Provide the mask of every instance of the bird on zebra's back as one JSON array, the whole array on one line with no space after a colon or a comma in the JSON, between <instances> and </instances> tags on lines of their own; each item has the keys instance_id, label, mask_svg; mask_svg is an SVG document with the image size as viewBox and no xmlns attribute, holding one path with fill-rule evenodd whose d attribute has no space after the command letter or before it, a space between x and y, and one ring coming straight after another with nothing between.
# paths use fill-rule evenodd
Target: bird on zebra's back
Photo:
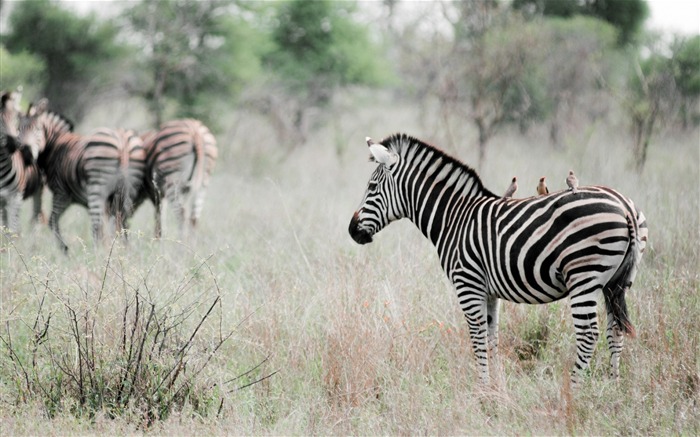
<instances>
[{"instance_id":1,"label":"bird on zebra's back","mask_svg":"<svg viewBox=\"0 0 700 437\"><path fill-rule=\"evenodd\" d=\"M511 183L505 192L503 196L505 198L509 198L513 196L517 191L518 187L517 181L517 177L514 176Z\"/></svg>"},{"instance_id":2,"label":"bird on zebra's back","mask_svg":"<svg viewBox=\"0 0 700 437\"><path fill-rule=\"evenodd\" d=\"M23 201L31 197L33 201L33 212L31 222L32 226L43 216L41 212L41 197L43 188L42 177L36 162L36 154L30 147L23 145L18 138L20 130L26 118L20 111L21 87L17 91L3 92L1 97L0 118L0 207L1 211L0 224L8 227L11 232L18 234L20 230L19 218Z\"/></svg>"},{"instance_id":3,"label":"bird on zebra's back","mask_svg":"<svg viewBox=\"0 0 700 437\"><path fill-rule=\"evenodd\" d=\"M148 132L142 135L147 157L147 167L145 181L145 194L155 205L155 235L157 239L162 236L164 203L168 203L175 214L181 238L185 233L185 222L192 231L196 227L202 210L210 177L218 156L217 142L210 130L200 121L193 119L181 119L163 123L157 133Z\"/></svg>"},{"instance_id":4,"label":"bird on zebra's back","mask_svg":"<svg viewBox=\"0 0 700 437\"><path fill-rule=\"evenodd\" d=\"M372 161L378 164L367 185L362 202L352 216L348 229L350 236L359 244L371 243L375 234L394 221L408 217L428 240L436 247L441 266L452 283L467 321L480 381L489 383L489 351L495 357L498 347L499 299L517 303L544 304L568 297L574 322L577 356L571 378L575 384L589 366L599 334L597 308L598 295L603 294L608 317L606 333L610 355L610 375L618 378L624 333L634 338L635 331L628 314L625 297L633 282L647 242L648 231L645 217L630 199L611 188L603 186L586 186L574 198L565 191L504 203L498 195L487 189L473 169L438 149L406 134L395 134L377 143L367 138Z\"/></svg>"},{"instance_id":5,"label":"bird on zebra's back","mask_svg":"<svg viewBox=\"0 0 700 437\"><path fill-rule=\"evenodd\" d=\"M549 193L549 191L545 181L545 176L541 177L537 186L536 189L538 195L544 195Z\"/></svg>"},{"instance_id":6,"label":"bird on zebra's back","mask_svg":"<svg viewBox=\"0 0 700 437\"><path fill-rule=\"evenodd\" d=\"M570 192L571 190L573 194L576 194L578 190L578 180L576 176L575 175L573 170L570 170L568 175L566 179L566 183Z\"/></svg>"},{"instance_id":7,"label":"bird on zebra's back","mask_svg":"<svg viewBox=\"0 0 700 437\"><path fill-rule=\"evenodd\" d=\"M80 135L73 132L72 124L61 115L48 110L48 100L42 99L37 104L34 112L29 116L26 124L20 133L21 142L39 151L37 163L46 176L46 182L53 195L49 224L64 252L69 249L60 232L59 218L71 204L76 203L88 208L91 220L93 239L96 245L102 240L105 219L113 220L118 231L128 228L127 222L133 211L133 203L141 188L145 163L145 154L141 140L132 130L100 128L90 135Z\"/></svg>"}]
</instances>

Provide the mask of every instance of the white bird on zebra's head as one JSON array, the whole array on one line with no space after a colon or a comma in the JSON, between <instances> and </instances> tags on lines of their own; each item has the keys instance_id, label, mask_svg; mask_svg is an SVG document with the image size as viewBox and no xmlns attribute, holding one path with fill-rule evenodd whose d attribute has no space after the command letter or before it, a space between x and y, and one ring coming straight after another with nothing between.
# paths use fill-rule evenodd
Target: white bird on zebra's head
<instances>
[{"instance_id":1,"label":"white bird on zebra's head","mask_svg":"<svg viewBox=\"0 0 700 437\"><path fill-rule=\"evenodd\" d=\"M538 184L536 188L538 195L544 195L549 193L545 180L545 176L541 177Z\"/></svg>"},{"instance_id":2,"label":"white bird on zebra's head","mask_svg":"<svg viewBox=\"0 0 700 437\"><path fill-rule=\"evenodd\" d=\"M518 177L514 176L511 183L505 192L503 196L504 198L508 198L513 196L518 189L517 178Z\"/></svg>"},{"instance_id":3,"label":"white bird on zebra's head","mask_svg":"<svg viewBox=\"0 0 700 437\"><path fill-rule=\"evenodd\" d=\"M572 191L573 195L577 193L578 184L578 180L576 176L575 175L573 170L570 170L569 173L568 177L566 179L566 183L569 188L569 191Z\"/></svg>"}]
</instances>

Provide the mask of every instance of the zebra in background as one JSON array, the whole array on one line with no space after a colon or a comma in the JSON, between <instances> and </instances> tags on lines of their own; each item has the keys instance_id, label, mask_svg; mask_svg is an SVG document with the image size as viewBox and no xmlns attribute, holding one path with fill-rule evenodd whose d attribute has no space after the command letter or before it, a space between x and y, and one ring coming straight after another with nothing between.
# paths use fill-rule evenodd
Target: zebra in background
<instances>
[{"instance_id":1,"label":"zebra in background","mask_svg":"<svg viewBox=\"0 0 700 437\"><path fill-rule=\"evenodd\" d=\"M39 150L38 164L46 176L47 184L53 195L52 208L49 224L65 253L68 248L59 230L59 218L72 203L77 203L88 208L91 219L93 237L96 245L102 239L105 215L115 220L117 232L128 228L127 222L134 209L134 202L142 188L145 166L145 151L140 137L130 130L101 128L90 135L84 136L73 133L71 124L60 115L47 110L48 100L42 99L37 105L37 109L20 133L20 138L23 143Z\"/></svg>"},{"instance_id":2,"label":"zebra in background","mask_svg":"<svg viewBox=\"0 0 700 437\"><path fill-rule=\"evenodd\" d=\"M27 118L20 113L19 106L21 91L15 92L4 92L0 98L1 102L0 111L0 199L1 219L0 223L6 226L14 233L19 233L20 229L19 217L23 200L32 197L33 201L32 225L42 216L41 209L41 198L43 187L42 176L36 163L36 155L30 148L21 146L18 138L20 126Z\"/></svg>"},{"instance_id":3,"label":"zebra in background","mask_svg":"<svg viewBox=\"0 0 700 437\"><path fill-rule=\"evenodd\" d=\"M486 189L474 170L439 150L405 134L395 134L377 144L367 138L372 160L379 164L371 177L362 202L350 221L349 233L358 244L370 243L374 235L391 222L405 217L410 219L436 247L442 267L456 290L460 305L468 322L472 346L477 360L479 379L483 384L489 381L488 353L496 354L498 342L498 320L499 298L518 303L543 304L569 297L576 335L577 357L571 380L576 383L582 371L588 367L598 336L597 298L602 290L607 310L607 335L612 377L618 377L624 332L634 337L635 333L626 308L625 295L635 277L648 234L645 217L629 199L610 188L599 186L579 187L576 197L565 191L523 199L502 198Z\"/></svg>"},{"instance_id":4,"label":"zebra in background","mask_svg":"<svg viewBox=\"0 0 700 437\"><path fill-rule=\"evenodd\" d=\"M218 154L216 139L207 127L196 119L181 119L164 123L158 132L149 132L142 135L147 156L147 172L145 181L146 189L145 193L155 205L155 237L160 238L162 234L163 220L163 205L166 201L172 205L182 237L185 223L188 220L191 228L195 228L201 213L210 176L215 164Z\"/></svg>"}]
</instances>

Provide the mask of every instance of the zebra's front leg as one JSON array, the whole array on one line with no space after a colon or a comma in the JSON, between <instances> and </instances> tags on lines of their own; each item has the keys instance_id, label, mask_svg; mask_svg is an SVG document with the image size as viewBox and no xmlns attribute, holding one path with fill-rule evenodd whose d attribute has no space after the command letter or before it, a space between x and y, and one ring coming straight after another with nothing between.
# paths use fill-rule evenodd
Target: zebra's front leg
<instances>
[{"instance_id":1,"label":"zebra's front leg","mask_svg":"<svg viewBox=\"0 0 700 437\"><path fill-rule=\"evenodd\" d=\"M468 324L472 346L476 359L480 384L488 385L490 381L487 342L487 332L488 328L487 317L487 300L484 293L471 289L461 288L458 286L458 296L460 305L464 313Z\"/></svg>"},{"instance_id":2,"label":"zebra's front leg","mask_svg":"<svg viewBox=\"0 0 700 437\"><path fill-rule=\"evenodd\" d=\"M23 199L21 193L17 193L8 200L6 207L7 213L8 226L11 232L17 235L21 234L20 218L21 208Z\"/></svg>"},{"instance_id":3,"label":"zebra's front leg","mask_svg":"<svg viewBox=\"0 0 700 437\"><path fill-rule=\"evenodd\" d=\"M487 319L487 324L488 328L487 332L488 344L488 350L492 358L498 357L498 333L499 311L500 301L496 296L490 295L486 299Z\"/></svg>"},{"instance_id":4,"label":"zebra's front leg","mask_svg":"<svg viewBox=\"0 0 700 437\"><path fill-rule=\"evenodd\" d=\"M33 208L32 213L31 223L32 227L36 227L37 223L44 224L46 223L46 218L43 213L42 208L43 187L39 187L32 197Z\"/></svg>"},{"instance_id":5,"label":"zebra's front leg","mask_svg":"<svg viewBox=\"0 0 700 437\"><path fill-rule=\"evenodd\" d=\"M597 301L595 297L595 289L571 296L571 306L575 332L577 349L577 357L574 370L572 373L571 380L573 384L578 384L580 375L588 369L593 352L599 335L597 309Z\"/></svg>"},{"instance_id":6,"label":"zebra's front leg","mask_svg":"<svg viewBox=\"0 0 700 437\"><path fill-rule=\"evenodd\" d=\"M610 354L610 376L615 379L619 378L619 366L620 358L623 348L623 343L624 337L622 331L613 317L612 313L608 310L607 313L607 322L606 337Z\"/></svg>"}]
</instances>

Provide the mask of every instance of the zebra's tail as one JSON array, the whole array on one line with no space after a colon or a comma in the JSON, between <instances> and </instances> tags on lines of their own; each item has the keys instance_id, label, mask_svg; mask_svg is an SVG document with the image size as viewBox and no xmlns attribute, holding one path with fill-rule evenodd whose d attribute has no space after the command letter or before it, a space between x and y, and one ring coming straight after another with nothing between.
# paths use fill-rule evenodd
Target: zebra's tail
<instances>
[{"instance_id":1,"label":"zebra's tail","mask_svg":"<svg viewBox=\"0 0 700 437\"><path fill-rule=\"evenodd\" d=\"M125 132L126 139L121 146L119 157L119 168L116 182L114 190L112 210L116 220L116 228L117 232L121 232L125 226L125 222L130 216L134 209L134 205L132 195L133 188L129 175L130 153L129 134L132 132Z\"/></svg>"},{"instance_id":2,"label":"zebra's tail","mask_svg":"<svg viewBox=\"0 0 700 437\"><path fill-rule=\"evenodd\" d=\"M630 237L630 242L621 264L613 276L603 288L603 293L608 310L622 332L633 338L637 335L629 316L625 298L625 293L629 290L636 275L638 264L641 258L641 253L640 249L641 245L635 223L634 224L628 215L628 229Z\"/></svg>"}]
</instances>

